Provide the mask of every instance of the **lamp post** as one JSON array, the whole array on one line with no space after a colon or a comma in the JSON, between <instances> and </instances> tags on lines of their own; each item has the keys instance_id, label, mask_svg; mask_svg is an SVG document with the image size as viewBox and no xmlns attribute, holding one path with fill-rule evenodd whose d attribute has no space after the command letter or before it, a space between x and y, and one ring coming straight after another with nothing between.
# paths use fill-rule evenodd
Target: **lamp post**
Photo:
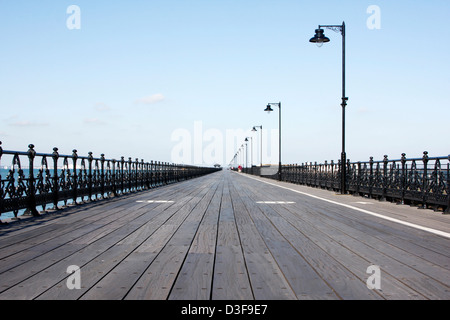
<instances>
[{"instance_id":1,"label":"lamp post","mask_svg":"<svg viewBox=\"0 0 450 320\"><path fill-rule=\"evenodd\" d=\"M267 104L265 111L269 113L273 111L274 110L270 107L273 105L277 105L279 108L279 157L278 176L278 180L281 181L281 172L282 168L281 159L281 102L277 103L271 103Z\"/></svg>"},{"instance_id":2,"label":"lamp post","mask_svg":"<svg viewBox=\"0 0 450 320\"><path fill-rule=\"evenodd\" d=\"M245 142L245 168L248 169L248 140L246 137Z\"/></svg>"},{"instance_id":3,"label":"lamp post","mask_svg":"<svg viewBox=\"0 0 450 320\"><path fill-rule=\"evenodd\" d=\"M348 98L345 93L345 35L346 33L345 22L343 22L342 25L319 25L318 29L315 30L315 36L309 40L312 43L316 43L320 47L325 43L329 42L331 40L324 35L324 28L330 29L336 32L340 32L342 36L342 101L341 105L342 109L342 141L341 164L341 194L346 194L346 162L345 139L345 108L347 104Z\"/></svg>"},{"instance_id":4,"label":"lamp post","mask_svg":"<svg viewBox=\"0 0 450 320\"><path fill-rule=\"evenodd\" d=\"M263 164L262 157L262 146L263 142L261 141L263 141L262 136L262 125L260 126L254 126L252 130L254 132L258 131L257 130L256 128L260 128L261 129L260 144L261 144L260 149L260 167L262 167L262 162Z\"/></svg>"},{"instance_id":5,"label":"lamp post","mask_svg":"<svg viewBox=\"0 0 450 320\"><path fill-rule=\"evenodd\" d=\"M242 155L242 168L245 168L246 166L245 164L246 160L246 156L244 152L244 144L241 145Z\"/></svg>"},{"instance_id":6,"label":"lamp post","mask_svg":"<svg viewBox=\"0 0 450 320\"><path fill-rule=\"evenodd\" d=\"M250 155L250 167L253 174L253 148L252 137L246 137L245 141L248 142L249 140L247 139L250 139L251 150Z\"/></svg>"}]
</instances>

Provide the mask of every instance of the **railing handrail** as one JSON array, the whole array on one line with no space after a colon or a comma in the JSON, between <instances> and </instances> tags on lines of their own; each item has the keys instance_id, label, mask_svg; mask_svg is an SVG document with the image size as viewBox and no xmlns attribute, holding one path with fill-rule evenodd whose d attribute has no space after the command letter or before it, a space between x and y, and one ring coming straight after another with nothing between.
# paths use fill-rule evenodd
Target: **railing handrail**
<instances>
[{"instance_id":1,"label":"railing handrail","mask_svg":"<svg viewBox=\"0 0 450 320\"><path fill-rule=\"evenodd\" d=\"M281 165L284 167L293 166L306 166L317 165L315 166L324 165L332 165L330 164L338 165L339 162L340 164L340 158L338 161L334 162L335 161L329 162L325 161L324 163L320 163L314 162L314 165L311 161L309 165L308 162L306 162L299 164L285 164ZM356 164L360 163L362 164L379 163L383 163L386 161L384 160L373 160L363 161L351 162L350 159L347 159L347 164ZM403 158L397 159L385 159L389 162L400 162L404 160L409 162L410 161L422 161L424 160L423 156L422 158L409 158L401 159ZM430 157L425 158L430 161L437 160L449 160L450 162L450 155L446 156L442 156Z\"/></svg>"}]
</instances>

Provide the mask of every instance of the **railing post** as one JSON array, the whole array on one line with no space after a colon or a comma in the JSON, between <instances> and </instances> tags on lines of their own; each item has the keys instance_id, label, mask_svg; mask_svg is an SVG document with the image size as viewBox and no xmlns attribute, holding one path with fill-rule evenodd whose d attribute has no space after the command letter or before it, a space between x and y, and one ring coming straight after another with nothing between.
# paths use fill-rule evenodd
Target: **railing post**
<instances>
[{"instance_id":1,"label":"railing post","mask_svg":"<svg viewBox=\"0 0 450 320\"><path fill-rule=\"evenodd\" d=\"M133 159L132 161L130 156L128 159L128 175L127 173L128 181L128 192L131 192L133 179L134 174L133 173Z\"/></svg>"},{"instance_id":2,"label":"railing post","mask_svg":"<svg viewBox=\"0 0 450 320\"><path fill-rule=\"evenodd\" d=\"M315 161L314 166L314 170L313 183L313 187L318 187L318 172L317 161Z\"/></svg>"},{"instance_id":3,"label":"railing post","mask_svg":"<svg viewBox=\"0 0 450 320\"><path fill-rule=\"evenodd\" d=\"M334 173L335 175L334 168L334 160L331 160L330 163L330 169L331 167L330 174L328 180L328 184L327 189L330 190L334 190Z\"/></svg>"},{"instance_id":4,"label":"railing post","mask_svg":"<svg viewBox=\"0 0 450 320\"><path fill-rule=\"evenodd\" d=\"M34 160L36 153L34 149L34 145L30 143L29 148L29 149L27 153L29 161L29 168L28 187L27 208L25 212L25 214L35 216L40 216L40 215L36 208L36 193L34 173Z\"/></svg>"},{"instance_id":5,"label":"railing post","mask_svg":"<svg viewBox=\"0 0 450 320\"><path fill-rule=\"evenodd\" d=\"M141 187L140 185L141 190L144 190L144 165L145 167L144 161L145 160L141 159L140 167L140 171L137 172L140 172L140 177Z\"/></svg>"},{"instance_id":6,"label":"railing post","mask_svg":"<svg viewBox=\"0 0 450 320\"><path fill-rule=\"evenodd\" d=\"M348 192L349 185L348 185L350 180L349 177L349 176L351 173L351 166L350 159L347 159L347 163L345 167L345 194L349 193Z\"/></svg>"},{"instance_id":7,"label":"railing post","mask_svg":"<svg viewBox=\"0 0 450 320\"><path fill-rule=\"evenodd\" d=\"M157 186L160 186L162 184L162 180L161 163L159 160L156 165L157 179Z\"/></svg>"},{"instance_id":8,"label":"railing post","mask_svg":"<svg viewBox=\"0 0 450 320\"><path fill-rule=\"evenodd\" d=\"M53 162L53 206L54 204L53 210L59 210L58 206L59 198L59 183L58 167L57 165L59 157L58 148L54 147L52 156Z\"/></svg>"},{"instance_id":9,"label":"railing post","mask_svg":"<svg viewBox=\"0 0 450 320\"><path fill-rule=\"evenodd\" d=\"M168 183L171 184L172 182L173 173L172 172L172 164L169 162L167 162L168 174Z\"/></svg>"},{"instance_id":10,"label":"railing post","mask_svg":"<svg viewBox=\"0 0 450 320\"><path fill-rule=\"evenodd\" d=\"M383 164L383 170L382 189L382 196L381 200L386 200L386 193L388 182L388 172L387 174L388 168L388 155L384 155Z\"/></svg>"},{"instance_id":11,"label":"railing post","mask_svg":"<svg viewBox=\"0 0 450 320\"><path fill-rule=\"evenodd\" d=\"M116 181L116 160L114 159L112 159L112 192L113 196L117 196Z\"/></svg>"},{"instance_id":12,"label":"railing post","mask_svg":"<svg viewBox=\"0 0 450 320\"><path fill-rule=\"evenodd\" d=\"M131 189L133 177L133 159L132 161L130 156L128 159L127 181L128 179L128 192L131 192Z\"/></svg>"},{"instance_id":13,"label":"railing post","mask_svg":"<svg viewBox=\"0 0 450 320\"><path fill-rule=\"evenodd\" d=\"M150 164L151 163L147 162L145 164L145 181L146 187L147 189L151 189L150 172Z\"/></svg>"},{"instance_id":14,"label":"railing post","mask_svg":"<svg viewBox=\"0 0 450 320\"><path fill-rule=\"evenodd\" d=\"M369 180L369 198L371 198L373 197L372 193L373 189L373 183L374 179L373 174L373 167L374 161L372 156L371 155L369 162L370 169Z\"/></svg>"},{"instance_id":15,"label":"railing post","mask_svg":"<svg viewBox=\"0 0 450 320\"><path fill-rule=\"evenodd\" d=\"M124 192L124 181L125 177L124 166L125 162L124 157L123 155L121 158L120 166L121 176L121 196Z\"/></svg>"},{"instance_id":16,"label":"railing post","mask_svg":"<svg viewBox=\"0 0 450 320\"><path fill-rule=\"evenodd\" d=\"M406 154L404 153L402 153L401 162L402 166L401 181L401 200L401 204L404 204L405 191L406 187Z\"/></svg>"},{"instance_id":17,"label":"railing post","mask_svg":"<svg viewBox=\"0 0 450 320\"><path fill-rule=\"evenodd\" d=\"M167 185L168 183L168 179L167 181L168 175L167 176L168 172L168 169L167 162L163 162L162 164L163 168L163 185Z\"/></svg>"},{"instance_id":18,"label":"railing post","mask_svg":"<svg viewBox=\"0 0 450 320\"><path fill-rule=\"evenodd\" d=\"M154 185L155 187L159 186L159 168L158 163L156 160L154 163Z\"/></svg>"},{"instance_id":19,"label":"railing post","mask_svg":"<svg viewBox=\"0 0 450 320\"><path fill-rule=\"evenodd\" d=\"M101 199L104 199L105 197L105 177L104 166L105 160L105 156L102 152L100 160L101 166L101 173L100 177L101 181L101 188L100 186L101 192Z\"/></svg>"},{"instance_id":20,"label":"railing post","mask_svg":"<svg viewBox=\"0 0 450 320\"><path fill-rule=\"evenodd\" d=\"M339 177L337 177L337 178L339 182L339 192L343 193L343 183L342 172L343 168L342 159L338 159L338 167Z\"/></svg>"},{"instance_id":21,"label":"railing post","mask_svg":"<svg viewBox=\"0 0 450 320\"><path fill-rule=\"evenodd\" d=\"M92 183L93 185L92 176L92 168L93 154L92 152L88 152L88 163L89 167L88 176L88 191L89 201L92 201Z\"/></svg>"},{"instance_id":22,"label":"railing post","mask_svg":"<svg viewBox=\"0 0 450 320\"><path fill-rule=\"evenodd\" d=\"M448 155L447 172L447 191L446 189L447 197L447 207L445 211L445 213L450 213L450 155ZM0 156L1 158L1 153Z\"/></svg>"},{"instance_id":23,"label":"railing post","mask_svg":"<svg viewBox=\"0 0 450 320\"><path fill-rule=\"evenodd\" d=\"M422 205L423 206L419 207L424 209L427 208L427 200L428 180L428 173L427 169L428 159L428 152L426 151L424 151L422 161L423 159L423 163L424 169L423 167L423 172L422 183L423 181L422 190Z\"/></svg>"},{"instance_id":24,"label":"railing post","mask_svg":"<svg viewBox=\"0 0 450 320\"><path fill-rule=\"evenodd\" d=\"M77 204L78 190L78 182L77 163L78 156L77 154L77 150L75 149L74 148L72 156L73 164L73 180L72 178L73 184L72 183L73 193L73 204Z\"/></svg>"},{"instance_id":25,"label":"railing post","mask_svg":"<svg viewBox=\"0 0 450 320\"><path fill-rule=\"evenodd\" d=\"M149 171L150 177L150 188L153 188L154 186L154 170L153 166L154 168L153 160L151 160L150 165L150 173Z\"/></svg>"},{"instance_id":26,"label":"railing post","mask_svg":"<svg viewBox=\"0 0 450 320\"><path fill-rule=\"evenodd\" d=\"M361 179L361 162L359 161L358 160L357 167L356 185L355 190L355 195L360 195Z\"/></svg>"}]
</instances>

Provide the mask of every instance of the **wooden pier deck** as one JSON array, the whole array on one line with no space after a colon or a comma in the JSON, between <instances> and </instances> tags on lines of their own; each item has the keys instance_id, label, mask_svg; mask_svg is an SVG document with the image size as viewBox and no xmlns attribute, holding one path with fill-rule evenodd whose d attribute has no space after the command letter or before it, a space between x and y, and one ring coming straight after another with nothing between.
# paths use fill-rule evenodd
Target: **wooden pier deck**
<instances>
[{"instance_id":1,"label":"wooden pier deck","mask_svg":"<svg viewBox=\"0 0 450 320\"><path fill-rule=\"evenodd\" d=\"M55 300L59 299L192 300L401 299L450 299L450 216L431 211L358 197L336 194L332 192L264 179L224 170L206 176L156 189L71 208L28 221L0 227L0 299L36 299ZM67 268L73 265L80 266L81 289L69 289ZM367 282L371 274L366 271L372 264L380 267L381 289L368 289Z\"/></svg>"}]
</instances>

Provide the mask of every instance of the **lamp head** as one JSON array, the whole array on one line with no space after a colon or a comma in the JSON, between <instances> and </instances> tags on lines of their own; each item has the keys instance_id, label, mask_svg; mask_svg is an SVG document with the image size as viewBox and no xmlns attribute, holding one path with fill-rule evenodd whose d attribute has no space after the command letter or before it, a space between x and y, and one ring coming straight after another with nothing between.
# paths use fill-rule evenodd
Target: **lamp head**
<instances>
[{"instance_id":1,"label":"lamp head","mask_svg":"<svg viewBox=\"0 0 450 320\"><path fill-rule=\"evenodd\" d=\"M315 43L318 47L320 47L324 44L322 43L326 43L330 41L330 39L324 35L324 30L320 28L315 30L315 36L312 38L310 40L311 43Z\"/></svg>"},{"instance_id":2,"label":"lamp head","mask_svg":"<svg viewBox=\"0 0 450 320\"><path fill-rule=\"evenodd\" d=\"M264 111L269 113L273 111L273 109L272 109L270 104L269 103Z\"/></svg>"}]
</instances>

